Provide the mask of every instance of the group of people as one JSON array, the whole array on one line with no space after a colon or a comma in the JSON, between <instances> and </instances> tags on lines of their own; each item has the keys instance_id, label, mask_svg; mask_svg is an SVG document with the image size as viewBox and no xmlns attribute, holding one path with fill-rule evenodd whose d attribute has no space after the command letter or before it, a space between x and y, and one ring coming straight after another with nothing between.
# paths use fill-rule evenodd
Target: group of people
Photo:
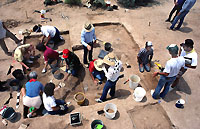
<instances>
[{"instance_id":1,"label":"group of people","mask_svg":"<svg viewBox=\"0 0 200 129\"><path fill-rule=\"evenodd\" d=\"M153 75L154 77L158 75L160 75L160 78L157 87L155 88L156 89L151 91L152 97L155 99L164 98L168 92L169 91L171 91L178 83L181 76L186 72L188 68L195 69L197 66L197 54L195 51L194 47L194 43L192 39L186 39L185 42L180 44L180 51L179 48L176 44L172 44L167 47L167 51L168 49L170 56L171 54L171 59L167 61L165 67L159 72L155 72ZM148 73L149 71L150 73L151 63L153 56L152 42L148 41L145 45L145 48L142 48L138 54L137 59L138 57L139 71L143 73L145 69ZM164 86L164 88L162 92L161 91Z\"/></svg>"}]
</instances>

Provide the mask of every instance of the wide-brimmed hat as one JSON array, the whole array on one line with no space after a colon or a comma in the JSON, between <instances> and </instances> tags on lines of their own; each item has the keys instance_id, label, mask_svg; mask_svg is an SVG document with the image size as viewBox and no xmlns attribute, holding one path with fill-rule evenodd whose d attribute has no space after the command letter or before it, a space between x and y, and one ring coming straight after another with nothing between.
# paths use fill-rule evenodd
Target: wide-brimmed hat
<instances>
[{"instance_id":1,"label":"wide-brimmed hat","mask_svg":"<svg viewBox=\"0 0 200 129\"><path fill-rule=\"evenodd\" d=\"M97 71L102 71L103 65L104 62L102 61L104 60L98 59L94 61L94 66Z\"/></svg>"},{"instance_id":2,"label":"wide-brimmed hat","mask_svg":"<svg viewBox=\"0 0 200 129\"><path fill-rule=\"evenodd\" d=\"M178 54L178 50L179 50L178 46L176 44L172 44L168 46L167 46L166 50L167 48L171 53L176 54Z\"/></svg>"},{"instance_id":3,"label":"wide-brimmed hat","mask_svg":"<svg viewBox=\"0 0 200 129\"><path fill-rule=\"evenodd\" d=\"M94 28L92 24L90 23L86 23L84 26L85 31L87 32L91 32L93 29Z\"/></svg>"},{"instance_id":4,"label":"wide-brimmed hat","mask_svg":"<svg viewBox=\"0 0 200 129\"><path fill-rule=\"evenodd\" d=\"M104 57L103 61L106 65L107 64L111 66L114 66L116 61L118 60L116 56L115 57L114 53L110 53Z\"/></svg>"},{"instance_id":5,"label":"wide-brimmed hat","mask_svg":"<svg viewBox=\"0 0 200 129\"><path fill-rule=\"evenodd\" d=\"M68 58L70 51L68 49L64 49L63 52L63 58Z\"/></svg>"}]
</instances>

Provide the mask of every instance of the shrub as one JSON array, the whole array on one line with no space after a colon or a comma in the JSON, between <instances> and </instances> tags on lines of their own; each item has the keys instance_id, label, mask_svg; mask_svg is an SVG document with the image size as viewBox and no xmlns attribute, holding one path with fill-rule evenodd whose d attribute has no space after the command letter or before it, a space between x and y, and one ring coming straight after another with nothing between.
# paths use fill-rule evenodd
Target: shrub
<instances>
[{"instance_id":1,"label":"shrub","mask_svg":"<svg viewBox=\"0 0 200 129\"><path fill-rule=\"evenodd\" d=\"M135 0L118 0L118 3L127 8L129 8L134 7L135 3Z\"/></svg>"},{"instance_id":2,"label":"shrub","mask_svg":"<svg viewBox=\"0 0 200 129\"><path fill-rule=\"evenodd\" d=\"M64 0L64 3L72 5L80 5L81 4L81 0Z\"/></svg>"}]
</instances>

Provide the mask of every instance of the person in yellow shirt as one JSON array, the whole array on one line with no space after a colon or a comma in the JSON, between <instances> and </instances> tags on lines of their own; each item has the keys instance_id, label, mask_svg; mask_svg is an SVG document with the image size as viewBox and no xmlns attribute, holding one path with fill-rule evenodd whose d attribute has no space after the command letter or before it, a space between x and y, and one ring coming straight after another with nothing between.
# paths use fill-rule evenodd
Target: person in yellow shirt
<instances>
[{"instance_id":1,"label":"person in yellow shirt","mask_svg":"<svg viewBox=\"0 0 200 129\"><path fill-rule=\"evenodd\" d=\"M25 44L20 46L19 46L15 49L14 54L14 59L21 64L23 68L28 69L26 70L30 71L32 70L26 65L28 65L33 63L33 61L29 59L32 58L34 59L35 53L35 49L33 45L29 44Z\"/></svg>"}]
</instances>

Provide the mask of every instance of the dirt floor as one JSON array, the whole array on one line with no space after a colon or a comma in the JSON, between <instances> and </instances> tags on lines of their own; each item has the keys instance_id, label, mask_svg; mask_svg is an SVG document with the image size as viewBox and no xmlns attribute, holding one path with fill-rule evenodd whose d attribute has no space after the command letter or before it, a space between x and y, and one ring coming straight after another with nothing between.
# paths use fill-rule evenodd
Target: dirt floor
<instances>
[{"instance_id":1,"label":"dirt floor","mask_svg":"<svg viewBox=\"0 0 200 129\"><path fill-rule=\"evenodd\" d=\"M200 115L198 111L200 106L198 96L200 91L197 87L199 86L200 70L198 66L196 70L188 70L181 80L177 88L168 94L165 99L160 101L160 104L152 105L150 104L157 102L150 97L150 90L155 88L157 83L157 78L152 78L152 72L158 70L154 67L150 73L144 72L143 74L139 73L136 57L140 48L144 47L145 42L149 40L153 42L154 52L154 56L153 60L159 60L163 66L170 57L165 48L169 44L174 43L178 45L183 42L187 38L193 39L195 43L195 50L199 55L200 47L197 42L200 41L199 34L200 27L199 23L200 17L199 0L186 17L182 28L178 31L171 31L166 28L171 24L164 22L168 15L170 10L173 6L173 2L166 0L151 1L146 7L140 6L134 9L126 9L122 7L116 10L110 12L99 9L93 11L84 7L71 7L62 3L52 6L45 7L42 0L0 0L0 19L6 22L6 26L20 38L24 38L17 31L32 28L35 24L50 25L56 26L60 31L69 30L69 35L63 35L65 43L59 46L57 50L63 50L65 47L71 49L71 46L80 44L80 34L84 24L87 20L93 23L103 23L107 22L116 24L95 25L97 38L103 41L111 42L114 51L118 57L123 62L124 70L122 73L125 76L117 82L116 97L113 99L101 104L96 104L94 99L99 97L102 91L103 85L99 87L94 86L87 69L83 67L78 78L72 77L66 82L66 86L58 90L55 94L56 98L61 98L71 102L69 112L80 112L83 118L82 125L73 127L69 123L69 113L63 116L50 116L48 115L31 119L23 119L22 101L19 109L15 109L16 99L16 92L13 92L13 97L8 105L14 108L19 115L15 122L8 122L8 126L4 126L0 121L0 128L18 128L22 123L29 124L29 129L42 128L52 129L57 128L72 128L89 129L92 121L96 119L102 120L105 126L104 128L111 129L121 128L126 129L136 129L164 128L198 129L200 125ZM147 92L146 96L140 104L133 100L133 90L129 88L129 84L122 84L133 74L137 74L141 79L140 86L144 87ZM13 58L7 56L0 50L0 80L10 80L13 75L6 75L9 67L13 60ZM104 115L98 115L97 111L102 110L107 103L113 103L117 105L118 111L114 120L108 120ZM83 107L78 105L73 98L76 92L85 92L87 99ZM50 11L44 15L52 20L50 22L48 18L45 22L41 22L39 13L33 11L42 9L49 9ZM40 75L39 80L44 84L53 78L50 71L44 75ZM174 106L176 101L181 98L186 101L185 109L179 109ZM0 105L3 105L9 97L9 91L0 93ZM6 43L11 52L17 46L11 39L5 39ZM97 43L102 47L96 47L94 50L93 58L97 58L99 52L103 47L102 42ZM42 56L38 64L33 69L40 73L43 65ZM37 36L26 40L26 43L32 42L36 43L40 42ZM74 51L79 57L82 63L83 50ZM131 66L131 68L126 68L125 64L127 61ZM52 79L57 85L61 80ZM14 63L16 68L20 68L19 63ZM112 4L116 4L115 0L111 0ZM160 119L157 121L152 121L156 119Z\"/></svg>"}]
</instances>

